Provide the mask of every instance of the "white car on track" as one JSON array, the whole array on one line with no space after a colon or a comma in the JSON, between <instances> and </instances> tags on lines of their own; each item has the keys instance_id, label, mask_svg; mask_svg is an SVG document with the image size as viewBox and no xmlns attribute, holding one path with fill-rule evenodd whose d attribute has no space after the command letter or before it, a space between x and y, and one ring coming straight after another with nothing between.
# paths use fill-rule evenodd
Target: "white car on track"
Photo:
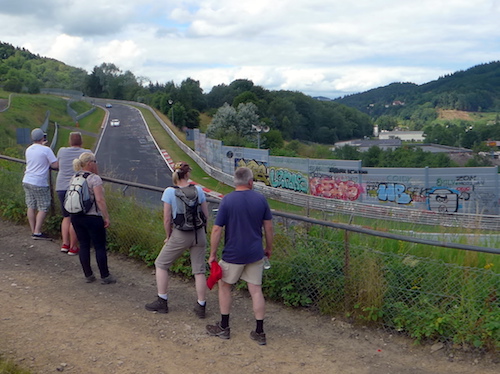
<instances>
[{"instance_id":1,"label":"white car on track","mask_svg":"<svg viewBox=\"0 0 500 374\"><path fill-rule=\"evenodd\" d=\"M120 126L120 122L119 119L113 119L110 122L110 124L112 127L116 127Z\"/></svg>"}]
</instances>

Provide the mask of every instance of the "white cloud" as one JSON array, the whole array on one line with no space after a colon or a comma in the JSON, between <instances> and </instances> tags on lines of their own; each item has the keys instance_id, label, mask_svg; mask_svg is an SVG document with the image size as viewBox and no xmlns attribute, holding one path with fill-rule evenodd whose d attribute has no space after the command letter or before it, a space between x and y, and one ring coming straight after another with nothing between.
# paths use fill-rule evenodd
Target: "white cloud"
<instances>
[{"instance_id":1,"label":"white cloud","mask_svg":"<svg viewBox=\"0 0 500 374\"><path fill-rule=\"evenodd\" d=\"M424 83L443 75L481 63L500 60L498 19L500 15L500 3L494 0L413 0L359 0L353 3L340 0L239 0L171 0L160 2L153 0L134 1L130 0L87 1L65 0L27 0L23 1L3 0L0 9L0 40L90 71L102 62L115 63L122 71L129 70L137 76L145 76L162 83L172 80L177 83L189 77L198 80L206 92L214 86L240 78L249 79L268 89L283 89L301 91L308 94L335 97L349 93L360 92L394 82Z\"/></svg>"}]
</instances>

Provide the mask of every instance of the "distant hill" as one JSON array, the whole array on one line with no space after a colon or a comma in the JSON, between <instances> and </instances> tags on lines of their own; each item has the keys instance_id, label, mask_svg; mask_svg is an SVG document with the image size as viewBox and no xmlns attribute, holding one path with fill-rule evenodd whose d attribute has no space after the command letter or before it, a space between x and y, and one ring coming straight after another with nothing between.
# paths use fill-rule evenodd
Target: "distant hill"
<instances>
[{"instance_id":1,"label":"distant hill","mask_svg":"<svg viewBox=\"0 0 500 374\"><path fill-rule=\"evenodd\" d=\"M0 42L0 84L6 91L15 92L39 93L41 88L57 88L77 90L82 90L88 73L82 69L69 66L57 60L43 57L34 54L23 48L15 47L7 43Z\"/></svg>"},{"instance_id":2,"label":"distant hill","mask_svg":"<svg viewBox=\"0 0 500 374\"><path fill-rule=\"evenodd\" d=\"M420 107L447 109L469 111L500 111L500 60L489 63L478 65L464 71L460 71L441 77L434 81L420 85L412 83L395 83L382 87L336 99L334 101L357 109L376 117L383 115L399 115L412 112Z\"/></svg>"}]
</instances>

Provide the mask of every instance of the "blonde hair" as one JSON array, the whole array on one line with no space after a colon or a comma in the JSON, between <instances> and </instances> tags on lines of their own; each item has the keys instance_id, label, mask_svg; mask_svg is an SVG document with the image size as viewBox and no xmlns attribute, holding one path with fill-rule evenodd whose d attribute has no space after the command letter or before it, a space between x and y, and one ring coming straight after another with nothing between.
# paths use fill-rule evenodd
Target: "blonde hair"
<instances>
[{"instance_id":1,"label":"blonde hair","mask_svg":"<svg viewBox=\"0 0 500 374\"><path fill-rule=\"evenodd\" d=\"M187 173L191 171L191 167L185 162L177 162L174 166L174 172L172 175L172 180L174 185L177 185L181 179L187 179Z\"/></svg>"},{"instance_id":2,"label":"blonde hair","mask_svg":"<svg viewBox=\"0 0 500 374\"><path fill-rule=\"evenodd\" d=\"M73 162L73 169L77 172L81 170L91 162L95 162L95 156L93 153L89 152L85 152L80 155L78 159L74 159Z\"/></svg>"}]
</instances>

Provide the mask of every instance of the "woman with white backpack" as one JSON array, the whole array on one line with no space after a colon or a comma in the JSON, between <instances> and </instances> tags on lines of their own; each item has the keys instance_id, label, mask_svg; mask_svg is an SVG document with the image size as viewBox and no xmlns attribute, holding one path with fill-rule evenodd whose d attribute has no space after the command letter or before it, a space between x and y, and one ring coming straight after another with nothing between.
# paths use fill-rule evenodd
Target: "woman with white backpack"
<instances>
[{"instance_id":1,"label":"woman with white backpack","mask_svg":"<svg viewBox=\"0 0 500 374\"><path fill-rule=\"evenodd\" d=\"M70 190L72 181L79 175L85 174L90 198L93 202L89 209L85 212L75 213L71 213L71 222L75 230L80 246L79 257L85 277L87 283L93 283L96 279L91 266L90 249L92 244L94 246L97 264L99 269L102 284L108 284L115 283L116 279L109 273L107 257L106 240L106 229L110 224L109 216L104 195L103 181L98 174L97 162L94 154L90 152L86 152L73 161L73 168L77 172L70 183Z\"/></svg>"}]
</instances>

